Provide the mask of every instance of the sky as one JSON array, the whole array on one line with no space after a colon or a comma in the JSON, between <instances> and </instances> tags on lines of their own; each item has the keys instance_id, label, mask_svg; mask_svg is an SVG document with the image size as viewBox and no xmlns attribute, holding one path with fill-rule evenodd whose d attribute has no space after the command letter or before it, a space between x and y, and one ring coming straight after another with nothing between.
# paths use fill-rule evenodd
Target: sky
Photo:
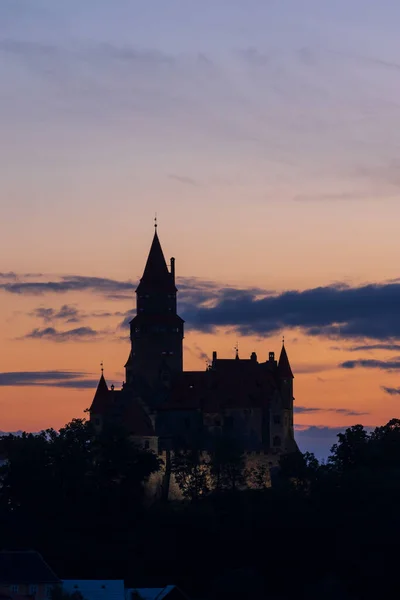
<instances>
[{"instance_id":1,"label":"sky","mask_svg":"<svg viewBox=\"0 0 400 600\"><path fill-rule=\"evenodd\" d=\"M127 321L134 310L134 287L142 272L151 241L154 213L158 215L160 238L167 258L176 256L181 316L186 319L185 369L203 369L213 350L226 357L233 356L236 343L243 358L255 350L262 361L271 349L279 352L283 334L295 377L296 435L301 448L325 455L338 431L358 422L372 428L400 415L400 287L398 222L400 218L400 41L398 34L400 4L391 0L207 0L189 2L185 0L1 0L0 5L0 383L0 431L36 430L63 425L90 405L103 360L107 381L120 387L129 347Z\"/></svg>"}]
</instances>

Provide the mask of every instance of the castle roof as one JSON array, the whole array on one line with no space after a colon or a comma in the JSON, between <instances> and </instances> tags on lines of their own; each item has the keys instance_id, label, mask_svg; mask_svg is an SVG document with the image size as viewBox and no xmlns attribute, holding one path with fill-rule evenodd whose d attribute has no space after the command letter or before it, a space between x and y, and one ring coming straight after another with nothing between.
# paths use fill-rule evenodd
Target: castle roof
<instances>
[{"instance_id":1,"label":"castle roof","mask_svg":"<svg viewBox=\"0 0 400 600\"><path fill-rule=\"evenodd\" d=\"M102 373L94 399L90 408L90 412L107 418L112 422L128 430L130 434L138 436L154 436L155 432L150 418L138 399L133 397L131 393L124 388L120 390L109 389Z\"/></svg>"},{"instance_id":2,"label":"castle roof","mask_svg":"<svg viewBox=\"0 0 400 600\"><path fill-rule=\"evenodd\" d=\"M102 371L101 375L96 392L91 405L90 410L92 413L102 414L107 404L109 391L106 381Z\"/></svg>"},{"instance_id":3,"label":"castle roof","mask_svg":"<svg viewBox=\"0 0 400 600\"><path fill-rule=\"evenodd\" d=\"M158 408L161 410L200 410L210 413L218 412L223 409L263 407L268 402L277 386L275 375L262 365L249 360L244 361L233 359L235 360L218 360L216 369L205 371L193 371L183 372L173 383L170 395L166 403ZM235 363L236 368L231 363Z\"/></svg>"},{"instance_id":4,"label":"castle roof","mask_svg":"<svg viewBox=\"0 0 400 600\"><path fill-rule=\"evenodd\" d=\"M160 291L164 291L174 293L176 289L172 276L168 269L158 236L156 228L143 274L136 291L139 292L148 289Z\"/></svg>"},{"instance_id":5,"label":"castle roof","mask_svg":"<svg viewBox=\"0 0 400 600\"><path fill-rule=\"evenodd\" d=\"M284 344L283 343L278 365L278 370L279 376L283 379L294 379L294 378L290 365L289 361Z\"/></svg>"}]
</instances>

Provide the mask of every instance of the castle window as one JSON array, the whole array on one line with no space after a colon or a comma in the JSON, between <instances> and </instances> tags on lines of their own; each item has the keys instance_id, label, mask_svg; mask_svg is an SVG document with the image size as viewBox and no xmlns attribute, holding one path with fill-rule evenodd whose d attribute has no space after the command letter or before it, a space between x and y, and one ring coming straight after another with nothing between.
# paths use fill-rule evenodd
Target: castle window
<instances>
[{"instance_id":1,"label":"castle window","mask_svg":"<svg viewBox=\"0 0 400 600\"><path fill-rule=\"evenodd\" d=\"M30 595L34 595L36 594L38 589L37 586L38 585L30 585L29 590Z\"/></svg>"},{"instance_id":2,"label":"castle window","mask_svg":"<svg viewBox=\"0 0 400 600\"><path fill-rule=\"evenodd\" d=\"M273 441L273 445L277 447L281 446L281 440L279 436L274 436Z\"/></svg>"},{"instance_id":3,"label":"castle window","mask_svg":"<svg viewBox=\"0 0 400 600\"><path fill-rule=\"evenodd\" d=\"M274 424L278 424L277 425L281 424L281 416L279 415L274 415L273 418Z\"/></svg>"},{"instance_id":4,"label":"castle window","mask_svg":"<svg viewBox=\"0 0 400 600\"><path fill-rule=\"evenodd\" d=\"M11 591L14 593L18 593L19 589L19 586L16 584L9 586L11 587Z\"/></svg>"}]
</instances>

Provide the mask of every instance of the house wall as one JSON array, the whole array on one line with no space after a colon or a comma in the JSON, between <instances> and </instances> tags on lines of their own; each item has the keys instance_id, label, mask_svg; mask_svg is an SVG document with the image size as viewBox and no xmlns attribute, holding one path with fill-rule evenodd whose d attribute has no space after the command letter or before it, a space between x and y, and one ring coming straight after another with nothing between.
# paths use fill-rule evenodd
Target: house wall
<instances>
[{"instance_id":1,"label":"house wall","mask_svg":"<svg viewBox=\"0 0 400 600\"><path fill-rule=\"evenodd\" d=\"M51 592L54 586L51 584L34 584L20 583L16 582L6 585L0 583L0 595L5 594L11 598L15 598L23 596L28 596L37 600L47 600L50 598ZM34 590L36 586L36 593Z\"/></svg>"}]
</instances>

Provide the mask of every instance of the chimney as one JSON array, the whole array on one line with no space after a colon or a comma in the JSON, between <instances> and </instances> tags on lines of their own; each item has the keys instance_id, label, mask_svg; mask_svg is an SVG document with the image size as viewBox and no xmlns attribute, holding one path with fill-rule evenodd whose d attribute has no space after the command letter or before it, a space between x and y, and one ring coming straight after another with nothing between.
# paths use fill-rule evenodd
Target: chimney
<instances>
[{"instance_id":1,"label":"chimney","mask_svg":"<svg viewBox=\"0 0 400 600\"><path fill-rule=\"evenodd\" d=\"M216 367L217 356L217 352L215 351L213 351L212 358L212 368L215 369Z\"/></svg>"},{"instance_id":2,"label":"chimney","mask_svg":"<svg viewBox=\"0 0 400 600\"><path fill-rule=\"evenodd\" d=\"M171 274L174 285L175 283L175 258L173 257L171 257L170 262Z\"/></svg>"},{"instance_id":3,"label":"chimney","mask_svg":"<svg viewBox=\"0 0 400 600\"><path fill-rule=\"evenodd\" d=\"M250 357L252 361L257 362L257 354L254 352L253 351Z\"/></svg>"},{"instance_id":4,"label":"chimney","mask_svg":"<svg viewBox=\"0 0 400 600\"><path fill-rule=\"evenodd\" d=\"M274 352L269 352L269 362L273 362L275 361L275 357Z\"/></svg>"}]
</instances>

